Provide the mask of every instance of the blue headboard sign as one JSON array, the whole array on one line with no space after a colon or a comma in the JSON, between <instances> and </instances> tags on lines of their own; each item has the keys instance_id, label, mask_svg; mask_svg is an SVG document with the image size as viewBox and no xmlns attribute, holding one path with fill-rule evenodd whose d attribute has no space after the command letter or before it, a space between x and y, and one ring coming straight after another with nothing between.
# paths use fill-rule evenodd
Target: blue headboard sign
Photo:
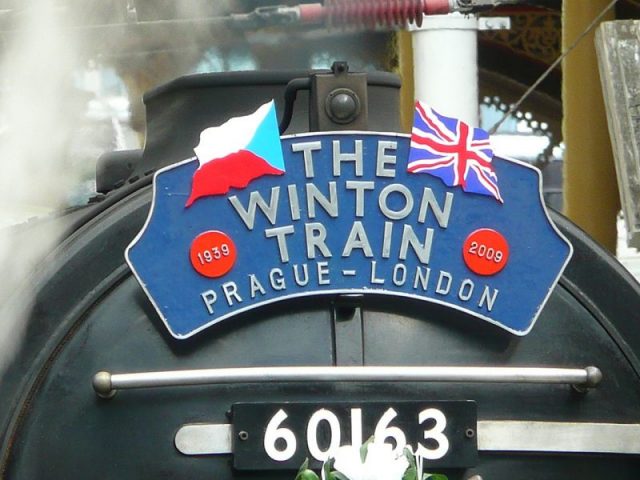
<instances>
[{"instance_id":1,"label":"blue headboard sign","mask_svg":"<svg viewBox=\"0 0 640 480\"><path fill-rule=\"evenodd\" d=\"M155 173L152 205L146 224L125 252L128 264L174 338L187 338L212 325L261 306L301 296L345 294L388 295L444 305L492 323L517 335L528 334L570 259L573 247L551 222L542 201L540 171L524 163L490 156L490 166L479 153L476 170L457 164L447 173L447 155L434 156L432 142L453 143L445 131L440 141L427 132L421 140L403 134L360 132L307 134L284 137L275 142L259 138L265 128L246 124L247 139L213 155L236 165L225 181L226 169L217 168L214 188L197 185L211 167L199 156L165 168ZM485 151L484 138L473 138L466 143ZM422 174L422 162L431 162L429 174Z\"/></svg>"},{"instance_id":2,"label":"blue headboard sign","mask_svg":"<svg viewBox=\"0 0 640 480\"><path fill-rule=\"evenodd\" d=\"M417 102L411 136L389 133L352 132L309 134L280 138L273 100L249 114L202 131L195 158L162 169L155 174L152 206L146 224L125 252L128 264L174 338L187 338L209 326L260 306L292 298L313 295L360 294L391 295L444 305L493 323L519 336L529 332L571 256L572 246L551 222L542 202L540 173L529 165L493 156L489 133L438 113L422 102Z\"/></svg>"}]
</instances>

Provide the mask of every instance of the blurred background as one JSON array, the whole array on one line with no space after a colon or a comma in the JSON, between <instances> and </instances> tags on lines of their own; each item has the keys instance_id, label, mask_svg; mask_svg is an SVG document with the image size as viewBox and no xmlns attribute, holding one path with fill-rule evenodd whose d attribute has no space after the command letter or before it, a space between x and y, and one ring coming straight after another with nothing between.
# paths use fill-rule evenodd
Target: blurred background
<instances>
[{"instance_id":1,"label":"blurred background","mask_svg":"<svg viewBox=\"0 0 640 480\"><path fill-rule=\"evenodd\" d=\"M76 208L96 199L95 167L102 152L143 148L145 139L143 93L179 76L194 73L252 70L328 69L335 60L348 60L352 71L386 70L398 73L403 78L403 111L411 111L413 88L410 33L396 29L310 26L248 13L273 4L264 0L0 0L0 229L70 208ZM539 166L544 174L544 195L548 205L568 215L639 275L640 262L626 243L600 86L592 27L578 45L503 122L493 136L495 152ZM478 31L479 106L481 126L489 130L556 59L573 44L593 19L611 2L602 0L533 0L489 10L482 17L509 18L509 28L488 28ZM640 1L619 0L602 20L640 18ZM276 0L276 4L292 6L312 2Z\"/></svg>"}]
</instances>

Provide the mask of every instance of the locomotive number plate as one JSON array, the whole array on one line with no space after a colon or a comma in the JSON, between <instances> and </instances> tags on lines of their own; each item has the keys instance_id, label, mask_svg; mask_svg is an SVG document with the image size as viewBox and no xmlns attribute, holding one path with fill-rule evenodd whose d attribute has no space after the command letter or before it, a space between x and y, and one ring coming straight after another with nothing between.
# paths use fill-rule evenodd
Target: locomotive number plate
<instances>
[{"instance_id":1,"label":"locomotive number plate","mask_svg":"<svg viewBox=\"0 0 640 480\"><path fill-rule=\"evenodd\" d=\"M411 446L413 451L424 458L425 469L433 467L444 468L460 468L473 466L477 461L477 442L476 437L477 409L474 401L429 401L425 402L301 403L241 403L233 405L233 448L234 468L241 470L298 469L307 457L312 468L317 468L342 445L360 445L372 436L377 440L391 444L396 452L402 452L405 446Z\"/></svg>"}]
</instances>

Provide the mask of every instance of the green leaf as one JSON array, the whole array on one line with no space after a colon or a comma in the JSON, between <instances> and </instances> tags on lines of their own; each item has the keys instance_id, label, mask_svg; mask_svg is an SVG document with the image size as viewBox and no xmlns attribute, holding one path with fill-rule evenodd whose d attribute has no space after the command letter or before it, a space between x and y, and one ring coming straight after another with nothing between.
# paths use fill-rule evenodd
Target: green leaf
<instances>
[{"instance_id":1,"label":"green leaf","mask_svg":"<svg viewBox=\"0 0 640 480\"><path fill-rule=\"evenodd\" d=\"M425 473L423 476L423 480L448 480L447 476L443 474L435 474Z\"/></svg>"},{"instance_id":2,"label":"green leaf","mask_svg":"<svg viewBox=\"0 0 640 480\"><path fill-rule=\"evenodd\" d=\"M300 480L319 480L319 477L314 471L307 469L299 473L297 479Z\"/></svg>"},{"instance_id":3,"label":"green leaf","mask_svg":"<svg viewBox=\"0 0 640 480\"><path fill-rule=\"evenodd\" d=\"M413 453L409 447L405 447L403 451L405 457L409 463L409 465L415 469L417 469L417 467L415 457Z\"/></svg>"},{"instance_id":4,"label":"green leaf","mask_svg":"<svg viewBox=\"0 0 640 480\"><path fill-rule=\"evenodd\" d=\"M294 480L320 480L317 474L311 470L308 469L309 460L307 457L298 471L297 475Z\"/></svg>"},{"instance_id":5,"label":"green leaf","mask_svg":"<svg viewBox=\"0 0 640 480\"><path fill-rule=\"evenodd\" d=\"M337 480L350 480L346 475L339 471L335 470L332 473L334 478Z\"/></svg>"},{"instance_id":6,"label":"green leaf","mask_svg":"<svg viewBox=\"0 0 640 480\"><path fill-rule=\"evenodd\" d=\"M298 477L303 471L308 469L308 466L309 460L307 456L304 461L298 471ZM297 476L296 479L298 478Z\"/></svg>"},{"instance_id":7,"label":"green leaf","mask_svg":"<svg viewBox=\"0 0 640 480\"><path fill-rule=\"evenodd\" d=\"M360 448L360 455L361 463L363 464L365 463L368 450L368 446L374 441L374 436L372 436L365 442L364 442Z\"/></svg>"},{"instance_id":8,"label":"green leaf","mask_svg":"<svg viewBox=\"0 0 640 480\"><path fill-rule=\"evenodd\" d=\"M324 475L326 480L331 480L333 477L331 471L333 467L335 460L334 458L330 458L326 461L325 461L322 468L323 468Z\"/></svg>"},{"instance_id":9,"label":"green leaf","mask_svg":"<svg viewBox=\"0 0 640 480\"><path fill-rule=\"evenodd\" d=\"M404 474L402 478L402 480L417 480L417 469L415 466L412 466L408 467Z\"/></svg>"}]
</instances>

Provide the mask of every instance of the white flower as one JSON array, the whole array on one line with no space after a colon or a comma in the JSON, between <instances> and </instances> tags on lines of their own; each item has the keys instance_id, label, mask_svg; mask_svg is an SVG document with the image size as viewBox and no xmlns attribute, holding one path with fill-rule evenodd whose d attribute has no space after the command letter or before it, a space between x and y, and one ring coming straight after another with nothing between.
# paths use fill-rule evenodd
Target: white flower
<instances>
[{"instance_id":1,"label":"white flower","mask_svg":"<svg viewBox=\"0 0 640 480\"><path fill-rule=\"evenodd\" d=\"M395 454L390 444L373 442L368 444L367 453L364 463L361 462L360 452L360 448L352 446L344 446L339 448L334 455L335 461L333 468L346 476L351 480L401 480L409 464L402 452ZM322 474L322 479L325 480L324 468Z\"/></svg>"}]
</instances>

